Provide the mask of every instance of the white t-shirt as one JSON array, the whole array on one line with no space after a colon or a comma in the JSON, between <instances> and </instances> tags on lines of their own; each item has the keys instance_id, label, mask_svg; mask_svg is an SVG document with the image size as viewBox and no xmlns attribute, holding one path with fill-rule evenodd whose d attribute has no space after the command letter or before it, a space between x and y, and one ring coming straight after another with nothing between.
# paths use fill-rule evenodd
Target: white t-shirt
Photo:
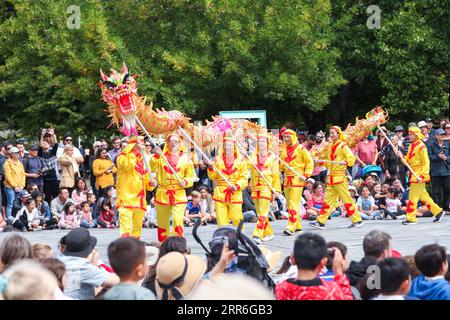
<instances>
[{"instance_id":1,"label":"white t-shirt","mask_svg":"<svg viewBox=\"0 0 450 320\"><path fill-rule=\"evenodd\" d=\"M401 202L398 198L394 199L387 198L386 201L386 210L390 211L391 212L397 212L398 210L398 206L401 206Z\"/></svg>"}]
</instances>

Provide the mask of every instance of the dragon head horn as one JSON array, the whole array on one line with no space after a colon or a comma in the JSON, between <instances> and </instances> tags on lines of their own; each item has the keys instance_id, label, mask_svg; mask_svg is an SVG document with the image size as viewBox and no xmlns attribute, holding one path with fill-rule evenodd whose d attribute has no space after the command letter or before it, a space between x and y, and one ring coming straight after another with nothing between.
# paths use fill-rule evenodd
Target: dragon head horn
<instances>
[{"instance_id":1,"label":"dragon head horn","mask_svg":"<svg viewBox=\"0 0 450 320\"><path fill-rule=\"evenodd\" d=\"M128 74L128 69L125 63L123 62L122 70L122 74Z\"/></svg>"},{"instance_id":2,"label":"dragon head horn","mask_svg":"<svg viewBox=\"0 0 450 320\"><path fill-rule=\"evenodd\" d=\"M102 81L104 81L108 80L108 78L104 73L101 68L100 71Z\"/></svg>"}]
</instances>

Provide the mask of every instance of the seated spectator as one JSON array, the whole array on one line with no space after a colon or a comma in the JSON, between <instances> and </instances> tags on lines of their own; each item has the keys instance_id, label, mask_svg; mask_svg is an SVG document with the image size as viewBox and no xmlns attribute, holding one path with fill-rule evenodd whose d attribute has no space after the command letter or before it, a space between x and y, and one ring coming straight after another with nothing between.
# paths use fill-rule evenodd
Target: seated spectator
<instances>
[{"instance_id":1,"label":"seated spectator","mask_svg":"<svg viewBox=\"0 0 450 320\"><path fill-rule=\"evenodd\" d=\"M75 185L75 189L72 191L71 198L77 210L80 210L80 206L82 202L87 201L88 190L85 179L80 178L76 180Z\"/></svg>"},{"instance_id":2,"label":"seated spectator","mask_svg":"<svg viewBox=\"0 0 450 320\"><path fill-rule=\"evenodd\" d=\"M67 286L64 291L66 295L75 299L88 300L95 298L95 288L100 287L110 287L119 283L119 279L116 274L109 273L91 264L90 257L97 243L97 239L89 234L88 230L84 228L76 228L71 230L68 234L61 239L61 244L63 247L63 254L58 258L66 265L67 275Z\"/></svg>"},{"instance_id":3,"label":"seated spectator","mask_svg":"<svg viewBox=\"0 0 450 320\"><path fill-rule=\"evenodd\" d=\"M144 226L150 228L157 228L157 220L156 215L155 198L153 197L147 206L146 212L144 218Z\"/></svg>"},{"instance_id":4,"label":"seated spectator","mask_svg":"<svg viewBox=\"0 0 450 320\"><path fill-rule=\"evenodd\" d=\"M287 211L287 202L285 197L280 193L281 194L274 194L272 204L274 212L274 215L276 219L286 219L290 216L289 215Z\"/></svg>"},{"instance_id":5,"label":"seated spectator","mask_svg":"<svg viewBox=\"0 0 450 320\"><path fill-rule=\"evenodd\" d=\"M249 185L245 188L244 188L242 192L243 198L242 210L245 223L246 222L255 222L257 221L257 217L255 204L251 196L251 186Z\"/></svg>"},{"instance_id":6,"label":"seated spectator","mask_svg":"<svg viewBox=\"0 0 450 320\"><path fill-rule=\"evenodd\" d=\"M36 204L36 208L38 211L40 221L40 225L41 225L43 229L47 229L48 226L51 226L57 224L57 220L53 218L52 217L49 204L44 200L44 194L38 191L34 191L32 194L32 198L34 199Z\"/></svg>"},{"instance_id":7,"label":"seated spectator","mask_svg":"<svg viewBox=\"0 0 450 320\"><path fill-rule=\"evenodd\" d=\"M156 269L156 284L155 284L158 300L179 300L185 298L194 292L197 287L200 283L206 270L206 264L202 258L190 255L184 255L178 252L170 252L159 259Z\"/></svg>"},{"instance_id":8,"label":"seated spectator","mask_svg":"<svg viewBox=\"0 0 450 320\"><path fill-rule=\"evenodd\" d=\"M410 292L409 292L408 296L418 298L422 300L450 300L450 285L444 278L448 270L448 265L447 254L445 248L436 244L427 245L418 250L415 255L415 261L418 268L422 274L413 280Z\"/></svg>"},{"instance_id":9,"label":"seated spectator","mask_svg":"<svg viewBox=\"0 0 450 320\"><path fill-rule=\"evenodd\" d=\"M148 289L138 285L138 281L139 281L145 278L148 272L148 264L145 247L144 243L132 237L118 239L108 246L108 256L111 266L119 277L121 282L108 290L104 296L104 300L156 300L155 295Z\"/></svg>"},{"instance_id":10,"label":"seated spectator","mask_svg":"<svg viewBox=\"0 0 450 320\"><path fill-rule=\"evenodd\" d=\"M362 186L361 189L361 194L356 203L359 212L363 220L367 220L382 219L381 214L377 207L375 205L375 201L373 197L371 195L368 187L366 186Z\"/></svg>"},{"instance_id":11,"label":"seated spectator","mask_svg":"<svg viewBox=\"0 0 450 320\"><path fill-rule=\"evenodd\" d=\"M393 182L392 187L393 187L399 190L399 197L401 197L405 191L404 187L403 187L402 183L399 179L395 179Z\"/></svg>"},{"instance_id":12,"label":"seated spectator","mask_svg":"<svg viewBox=\"0 0 450 320\"><path fill-rule=\"evenodd\" d=\"M149 267L149 272L147 276L142 285L152 291L156 295L155 281L156 275L156 266L160 258L169 253L170 252L179 252L185 255L190 254L190 250L187 246L186 238L175 236L169 236L164 240L160 246L157 259L155 263Z\"/></svg>"},{"instance_id":13,"label":"seated spectator","mask_svg":"<svg viewBox=\"0 0 450 320\"><path fill-rule=\"evenodd\" d=\"M337 248L340 251L343 258L344 272L348 270L349 264L348 250L347 248L343 243L339 242L332 241L327 243L328 260L326 265L323 269L319 274L320 278L326 281L333 281L334 279L333 264L334 252L333 248Z\"/></svg>"},{"instance_id":14,"label":"seated spectator","mask_svg":"<svg viewBox=\"0 0 450 320\"><path fill-rule=\"evenodd\" d=\"M277 300L351 300L353 299L349 282L344 272L344 264L342 255L339 249L334 248L333 268L334 274L334 281L327 282L319 278L320 272L326 264L328 259L327 249L325 240L319 235L311 233L306 233L297 237L291 258L291 264L296 264L298 269L297 277L283 281L276 286L275 293Z\"/></svg>"},{"instance_id":15,"label":"seated spectator","mask_svg":"<svg viewBox=\"0 0 450 320\"><path fill-rule=\"evenodd\" d=\"M52 249L48 244L42 243L37 243L32 246L34 260L35 259L39 261L40 261L44 260L48 258L52 258L54 254Z\"/></svg>"},{"instance_id":16,"label":"seated spectator","mask_svg":"<svg viewBox=\"0 0 450 320\"><path fill-rule=\"evenodd\" d=\"M64 295L64 291L67 284L67 279L66 268L64 263L58 259L50 257L41 261L42 266L52 273L55 277L57 281L58 285L55 294L55 300L72 300L74 299Z\"/></svg>"},{"instance_id":17,"label":"seated spectator","mask_svg":"<svg viewBox=\"0 0 450 320\"><path fill-rule=\"evenodd\" d=\"M43 229L40 225L40 220L38 210L36 209L36 205L34 199L30 198L26 200L25 205L18 213L15 218L13 222L13 227L19 230L24 232L29 231L38 231Z\"/></svg>"},{"instance_id":18,"label":"seated spectator","mask_svg":"<svg viewBox=\"0 0 450 320\"><path fill-rule=\"evenodd\" d=\"M381 293L373 300L407 300L406 296L410 290L411 284L411 277L409 273L409 268L407 263L404 259L400 258L387 258L377 263L380 270L380 279Z\"/></svg>"},{"instance_id":19,"label":"seated spectator","mask_svg":"<svg viewBox=\"0 0 450 320\"><path fill-rule=\"evenodd\" d=\"M91 213L94 219L97 219L98 217L97 212L98 214L97 205L97 200L95 195L93 192L89 192L91 193L88 193L87 201L89 204L91 209Z\"/></svg>"},{"instance_id":20,"label":"seated spectator","mask_svg":"<svg viewBox=\"0 0 450 320\"><path fill-rule=\"evenodd\" d=\"M19 211L21 211L25 206L25 202L29 199L31 199L31 194L26 190L22 190L18 193L18 197L15 200L13 205L12 214L9 219L10 224L12 224Z\"/></svg>"},{"instance_id":21,"label":"seated spectator","mask_svg":"<svg viewBox=\"0 0 450 320\"><path fill-rule=\"evenodd\" d=\"M186 226L192 226L197 222L195 221L199 221L203 224L201 225L206 225L208 217L204 211L200 204L201 199L200 197L200 193L197 191L192 191L191 196L192 200L188 202L185 211L185 218L184 216Z\"/></svg>"},{"instance_id":22,"label":"seated spectator","mask_svg":"<svg viewBox=\"0 0 450 320\"><path fill-rule=\"evenodd\" d=\"M35 183L29 183L31 184L27 184L26 189L31 195L34 191L40 191L38 185Z\"/></svg>"},{"instance_id":23,"label":"seated spectator","mask_svg":"<svg viewBox=\"0 0 450 320\"><path fill-rule=\"evenodd\" d=\"M16 262L21 260L28 259L33 259L33 252L32 247L29 241L25 238L19 234L13 233L4 238L0 245L0 272L4 271L10 266Z\"/></svg>"},{"instance_id":24,"label":"seated spectator","mask_svg":"<svg viewBox=\"0 0 450 320\"><path fill-rule=\"evenodd\" d=\"M363 246L364 256L360 262L352 261L346 273L350 282L350 286L356 286L359 280L366 275L368 267L372 265L376 265L379 261L385 258L392 256L392 239L390 235L382 231L377 230L373 230L368 233L364 238L363 242Z\"/></svg>"},{"instance_id":25,"label":"seated spectator","mask_svg":"<svg viewBox=\"0 0 450 320\"><path fill-rule=\"evenodd\" d=\"M112 209L111 203L109 200L105 199L101 206L99 218L98 218L97 222L100 227L107 228L115 228L116 226L115 214L113 210Z\"/></svg>"},{"instance_id":26,"label":"seated spectator","mask_svg":"<svg viewBox=\"0 0 450 320\"><path fill-rule=\"evenodd\" d=\"M63 213L59 221L58 225L60 229L72 229L80 227L80 223L75 207L76 206L72 203L68 203L64 206Z\"/></svg>"},{"instance_id":27,"label":"seated spectator","mask_svg":"<svg viewBox=\"0 0 450 320\"><path fill-rule=\"evenodd\" d=\"M397 219L398 217L407 214L401 208L401 202L398 198L399 194L399 191L395 188L391 187L390 189L389 187L388 197L386 200L386 205L385 216L393 219Z\"/></svg>"},{"instance_id":28,"label":"seated spectator","mask_svg":"<svg viewBox=\"0 0 450 320\"><path fill-rule=\"evenodd\" d=\"M51 208L52 218L56 219L58 222L60 219L64 208L67 203L72 203L73 205L73 200L69 198L69 192L67 188L60 188L58 197L52 200L51 204Z\"/></svg>"},{"instance_id":29,"label":"seated spectator","mask_svg":"<svg viewBox=\"0 0 450 320\"><path fill-rule=\"evenodd\" d=\"M415 261L415 257L412 255L407 255L409 256L404 256L403 259L407 262L409 269L409 273L411 276L411 280L413 280L418 277L421 273L418 269L416 264Z\"/></svg>"},{"instance_id":30,"label":"seated spectator","mask_svg":"<svg viewBox=\"0 0 450 320\"><path fill-rule=\"evenodd\" d=\"M373 190L371 194L373 198L374 196L375 201L375 205L377 205L375 197L375 195L381 193L381 183L376 183L373 188Z\"/></svg>"},{"instance_id":31,"label":"seated spectator","mask_svg":"<svg viewBox=\"0 0 450 320\"><path fill-rule=\"evenodd\" d=\"M4 272L3 275L6 281L6 285L1 295L2 295L5 300L54 300L56 291L58 287L56 279L54 275L38 263L31 260L24 260L17 263Z\"/></svg>"},{"instance_id":32,"label":"seated spectator","mask_svg":"<svg viewBox=\"0 0 450 320\"><path fill-rule=\"evenodd\" d=\"M102 205L105 200L109 200L111 204L111 207L114 211L115 207L114 209L113 197L115 192L114 186L109 186L104 189L103 192L103 196L100 196L97 202L97 212L94 217L95 218L99 218L102 207Z\"/></svg>"},{"instance_id":33,"label":"seated spectator","mask_svg":"<svg viewBox=\"0 0 450 320\"><path fill-rule=\"evenodd\" d=\"M304 219L315 220L320 213L321 210L323 205L325 196L323 184L319 182L315 182L312 189L313 191L309 198L307 202L306 209L306 213L303 218Z\"/></svg>"},{"instance_id":34,"label":"seated spectator","mask_svg":"<svg viewBox=\"0 0 450 320\"><path fill-rule=\"evenodd\" d=\"M208 187L203 185L198 187L197 190L200 194L201 198L200 203L201 207L204 211L204 213L208 216L208 222L212 222L215 223L217 219L215 208L214 200L209 192Z\"/></svg>"},{"instance_id":35,"label":"seated spectator","mask_svg":"<svg viewBox=\"0 0 450 320\"><path fill-rule=\"evenodd\" d=\"M348 189L350 193L350 194L354 200L356 202L359 196L359 195L355 186L351 185L348 188Z\"/></svg>"},{"instance_id":36,"label":"seated spectator","mask_svg":"<svg viewBox=\"0 0 450 320\"><path fill-rule=\"evenodd\" d=\"M314 186L316 182L315 181L313 178L308 178L306 182L306 184L304 188L302 196L307 201L309 200L311 195L314 191Z\"/></svg>"},{"instance_id":37,"label":"seated spectator","mask_svg":"<svg viewBox=\"0 0 450 320\"><path fill-rule=\"evenodd\" d=\"M80 226L86 228L95 228L97 225L97 221L92 217L91 208L88 202L84 201L85 202L82 202L80 206L81 210L81 219Z\"/></svg>"},{"instance_id":38,"label":"seated spectator","mask_svg":"<svg viewBox=\"0 0 450 320\"><path fill-rule=\"evenodd\" d=\"M390 186L389 184L385 183L384 182L381 186L381 191L377 193L374 195L375 203L378 207L378 210L380 210L380 215L383 217L385 217L386 204L386 199L387 199Z\"/></svg>"}]
</instances>

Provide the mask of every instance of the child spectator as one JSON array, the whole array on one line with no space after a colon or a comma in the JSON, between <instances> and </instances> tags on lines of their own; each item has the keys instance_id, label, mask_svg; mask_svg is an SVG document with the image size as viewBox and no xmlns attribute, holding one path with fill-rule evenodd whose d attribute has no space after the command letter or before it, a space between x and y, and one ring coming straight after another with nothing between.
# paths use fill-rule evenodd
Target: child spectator
<instances>
[{"instance_id":1,"label":"child spectator","mask_svg":"<svg viewBox=\"0 0 450 320\"><path fill-rule=\"evenodd\" d=\"M310 197L313 192L314 186L316 182L315 181L313 178L308 178L306 182L306 184L304 188L303 193L302 195L305 200L308 201Z\"/></svg>"},{"instance_id":2,"label":"child spectator","mask_svg":"<svg viewBox=\"0 0 450 320\"><path fill-rule=\"evenodd\" d=\"M400 215L404 215L405 213L401 208L402 203L401 202L398 198L399 194L399 192L396 188L392 187L390 189L389 187L388 197L386 200L386 205L385 216L393 219L397 219Z\"/></svg>"},{"instance_id":3,"label":"child spectator","mask_svg":"<svg viewBox=\"0 0 450 320\"><path fill-rule=\"evenodd\" d=\"M52 258L53 256L53 251L51 247L47 244L43 243L37 243L32 246L32 247L34 259L40 261L44 260L48 258Z\"/></svg>"},{"instance_id":4,"label":"child spectator","mask_svg":"<svg viewBox=\"0 0 450 320\"><path fill-rule=\"evenodd\" d=\"M401 198L403 194L405 191L405 190L400 180L399 179L395 179L392 185L392 187L393 187L399 190L399 197Z\"/></svg>"},{"instance_id":5,"label":"child spectator","mask_svg":"<svg viewBox=\"0 0 450 320\"><path fill-rule=\"evenodd\" d=\"M145 278L148 272L148 264L145 246L143 242L131 237L119 239L111 243L108 247L108 257L112 267L120 279L120 283L108 290L104 296L104 300L156 300L155 295L148 289L138 285L139 281Z\"/></svg>"},{"instance_id":6,"label":"child spectator","mask_svg":"<svg viewBox=\"0 0 450 320\"><path fill-rule=\"evenodd\" d=\"M326 266L323 269L319 275L321 279L325 280L326 281L333 281L334 279L333 264L334 252L333 248L337 248L341 253L343 260L344 272L348 270L349 264L348 250L346 246L340 242L331 241L333 242L327 242L327 248L328 258Z\"/></svg>"},{"instance_id":7,"label":"child spectator","mask_svg":"<svg viewBox=\"0 0 450 320\"><path fill-rule=\"evenodd\" d=\"M309 198L307 202L306 209L306 213L303 218L304 219L315 220L320 213L321 210L323 205L325 195L324 192L324 187L322 183L320 182L315 182L312 189L313 191Z\"/></svg>"},{"instance_id":8,"label":"child spectator","mask_svg":"<svg viewBox=\"0 0 450 320\"><path fill-rule=\"evenodd\" d=\"M5 300L55 300L55 293L58 287L57 282L54 275L38 263L31 260L25 260L19 262L11 267L2 274L6 282L2 295Z\"/></svg>"},{"instance_id":9,"label":"child spectator","mask_svg":"<svg viewBox=\"0 0 450 320\"><path fill-rule=\"evenodd\" d=\"M376 183L373 188L373 190L371 194L374 198L375 196L375 195L380 193L381 191L381 185L380 183Z\"/></svg>"},{"instance_id":10,"label":"child spectator","mask_svg":"<svg viewBox=\"0 0 450 320\"><path fill-rule=\"evenodd\" d=\"M74 300L69 297L64 295L64 290L67 285L67 278L66 269L64 263L57 259L52 257L50 257L41 261L42 266L52 273L55 277L57 281L58 285L55 294L55 300Z\"/></svg>"},{"instance_id":11,"label":"child spectator","mask_svg":"<svg viewBox=\"0 0 450 320\"><path fill-rule=\"evenodd\" d=\"M422 273L422 275L418 276L413 282L408 296L418 298L422 300L450 300L450 285L444 278L448 270L448 265L447 256L445 248L436 244L427 245L418 250L415 255L415 261L418 268Z\"/></svg>"},{"instance_id":12,"label":"child spectator","mask_svg":"<svg viewBox=\"0 0 450 320\"><path fill-rule=\"evenodd\" d=\"M109 200L105 199L101 206L100 213L100 215L98 219L98 225L104 228L115 228L116 224L114 211L111 208L111 203Z\"/></svg>"},{"instance_id":13,"label":"child spectator","mask_svg":"<svg viewBox=\"0 0 450 320\"><path fill-rule=\"evenodd\" d=\"M25 205L18 213L15 218L13 222L13 227L19 230L24 232L29 231L35 231L42 230L42 227L40 225L40 220L38 211L36 207L35 201L31 198L26 200Z\"/></svg>"},{"instance_id":14,"label":"child spectator","mask_svg":"<svg viewBox=\"0 0 450 320\"><path fill-rule=\"evenodd\" d=\"M97 222L92 216L91 212L91 208L88 202L84 201L85 202L82 202L80 206L81 210L81 219L80 226L86 228L94 228L97 226Z\"/></svg>"},{"instance_id":15,"label":"child spectator","mask_svg":"<svg viewBox=\"0 0 450 320\"><path fill-rule=\"evenodd\" d=\"M389 184L385 183L381 185L381 192L377 193L374 197L375 201L375 205L377 205L379 210L382 217L385 217L386 204L386 200L388 196L389 188L390 188Z\"/></svg>"},{"instance_id":16,"label":"child spectator","mask_svg":"<svg viewBox=\"0 0 450 320\"><path fill-rule=\"evenodd\" d=\"M114 273L114 271L111 267L107 265L100 259L100 255L98 251L99 250L94 249L92 252L90 261L93 265L98 267L99 268L104 270L109 273Z\"/></svg>"},{"instance_id":17,"label":"child spectator","mask_svg":"<svg viewBox=\"0 0 450 320\"><path fill-rule=\"evenodd\" d=\"M95 289L98 287L110 287L119 283L119 278L114 274L109 273L93 265L90 261L91 256L97 242L96 238L91 236L86 228L76 228L71 230L68 234L61 239L61 244L63 247L63 254L58 258L66 265L67 275L67 286L64 291L66 295L75 299L88 300L95 298Z\"/></svg>"},{"instance_id":18,"label":"child spectator","mask_svg":"<svg viewBox=\"0 0 450 320\"><path fill-rule=\"evenodd\" d=\"M197 191L192 191L191 196L192 200L188 202L185 211L185 225L190 227L194 225L197 221L201 221L202 224L205 225L207 224L207 220L206 222L207 217L203 215L203 211L200 204L200 193Z\"/></svg>"},{"instance_id":19,"label":"child spectator","mask_svg":"<svg viewBox=\"0 0 450 320\"><path fill-rule=\"evenodd\" d=\"M327 249L325 240L321 236L311 233L306 233L297 237L291 257L291 264L296 264L298 269L297 277L283 281L276 286L275 293L277 300L352 300L353 298L349 282L344 272L344 264L342 255L339 249L333 247L334 253L333 265L334 277L334 281L327 282L319 278L320 272L326 264L328 259Z\"/></svg>"},{"instance_id":20,"label":"child spectator","mask_svg":"<svg viewBox=\"0 0 450 320\"><path fill-rule=\"evenodd\" d=\"M216 216L214 200L209 192L208 187L203 185L198 187L197 191L200 192L201 199L200 203L201 207L204 211L205 214L210 216L210 219L208 219L208 222L215 222L217 218Z\"/></svg>"},{"instance_id":21,"label":"child spectator","mask_svg":"<svg viewBox=\"0 0 450 320\"><path fill-rule=\"evenodd\" d=\"M400 258L387 258L378 262L378 266L380 270L380 279L381 293L373 300L406 300L405 296L407 295L410 289L411 285L411 277L409 273L409 268L407 263L404 259Z\"/></svg>"},{"instance_id":22,"label":"child spectator","mask_svg":"<svg viewBox=\"0 0 450 320\"><path fill-rule=\"evenodd\" d=\"M64 206L63 213L59 222L58 225L60 229L69 229L78 228L80 223L78 219L78 217L77 213L75 209L75 205L72 202L68 203Z\"/></svg>"},{"instance_id":23,"label":"child spectator","mask_svg":"<svg viewBox=\"0 0 450 320\"><path fill-rule=\"evenodd\" d=\"M89 192L88 194L87 201L89 203L91 210L91 212L93 219L97 219L98 217L97 212L98 214L97 205L97 200L95 195L93 192Z\"/></svg>"},{"instance_id":24,"label":"child spectator","mask_svg":"<svg viewBox=\"0 0 450 320\"><path fill-rule=\"evenodd\" d=\"M365 220L382 219L380 212L375 205L375 201L373 197L371 196L369 188L366 186L362 186L361 189L361 195L358 199L356 203L362 219Z\"/></svg>"},{"instance_id":25,"label":"child spectator","mask_svg":"<svg viewBox=\"0 0 450 320\"><path fill-rule=\"evenodd\" d=\"M348 188L349 192L351 196L354 200L356 202L358 198L359 195L358 194L356 187L352 185L351 184Z\"/></svg>"},{"instance_id":26,"label":"child spectator","mask_svg":"<svg viewBox=\"0 0 450 320\"><path fill-rule=\"evenodd\" d=\"M53 218L52 217L49 204L43 199L45 198L44 194L39 191L35 191L32 193L32 197L35 201L37 210L39 215L40 223L43 229L48 229L46 228L57 224L57 220Z\"/></svg>"},{"instance_id":27,"label":"child spectator","mask_svg":"<svg viewBox=\"0 0 450 320\"><path fill-rule=\"evenodd\" d=\"M4 238L0 245L0 260L1 266L0 271L4 272L3 271L16 262L21 260L28 259L33 259L33 252L32 247L29 241L25 238L18 234L14 233Z\"/></svg>"}]
</instances>

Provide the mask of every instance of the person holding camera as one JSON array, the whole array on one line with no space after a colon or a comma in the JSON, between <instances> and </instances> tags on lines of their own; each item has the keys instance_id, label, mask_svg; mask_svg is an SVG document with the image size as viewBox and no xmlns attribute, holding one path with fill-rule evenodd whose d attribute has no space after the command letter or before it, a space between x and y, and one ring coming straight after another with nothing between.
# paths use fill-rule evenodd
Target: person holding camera
<instances>
[{"instance_id":1,"label":"person holding camera","mask_svg":"<svg viewBox=\"0 0 450 320\"><path fill-rule=\"evenodd\" d=\"M44 161L38 155L38 146L34 145L31 145L28 154L24 156L22 160L25 171L26 179L26 186L33 183L37 185L40 192L43 192L44 177L46 170L44 165Z\"/></svg>"},{"instance_id":2,"label":"person holding camera","mask_svg":"<svg viewBox=\"0 0 450 320\"><path fill-rule=\"evenodd\" d=\"M435 131L435 138L428 144L428 152L430 160L430 171L432 190L432 197L435 202L443 206L445 210L449 210L450 206L450 142L445 139L446 135L444 129L439 129Z\"/></svg>"}]
</instances>

